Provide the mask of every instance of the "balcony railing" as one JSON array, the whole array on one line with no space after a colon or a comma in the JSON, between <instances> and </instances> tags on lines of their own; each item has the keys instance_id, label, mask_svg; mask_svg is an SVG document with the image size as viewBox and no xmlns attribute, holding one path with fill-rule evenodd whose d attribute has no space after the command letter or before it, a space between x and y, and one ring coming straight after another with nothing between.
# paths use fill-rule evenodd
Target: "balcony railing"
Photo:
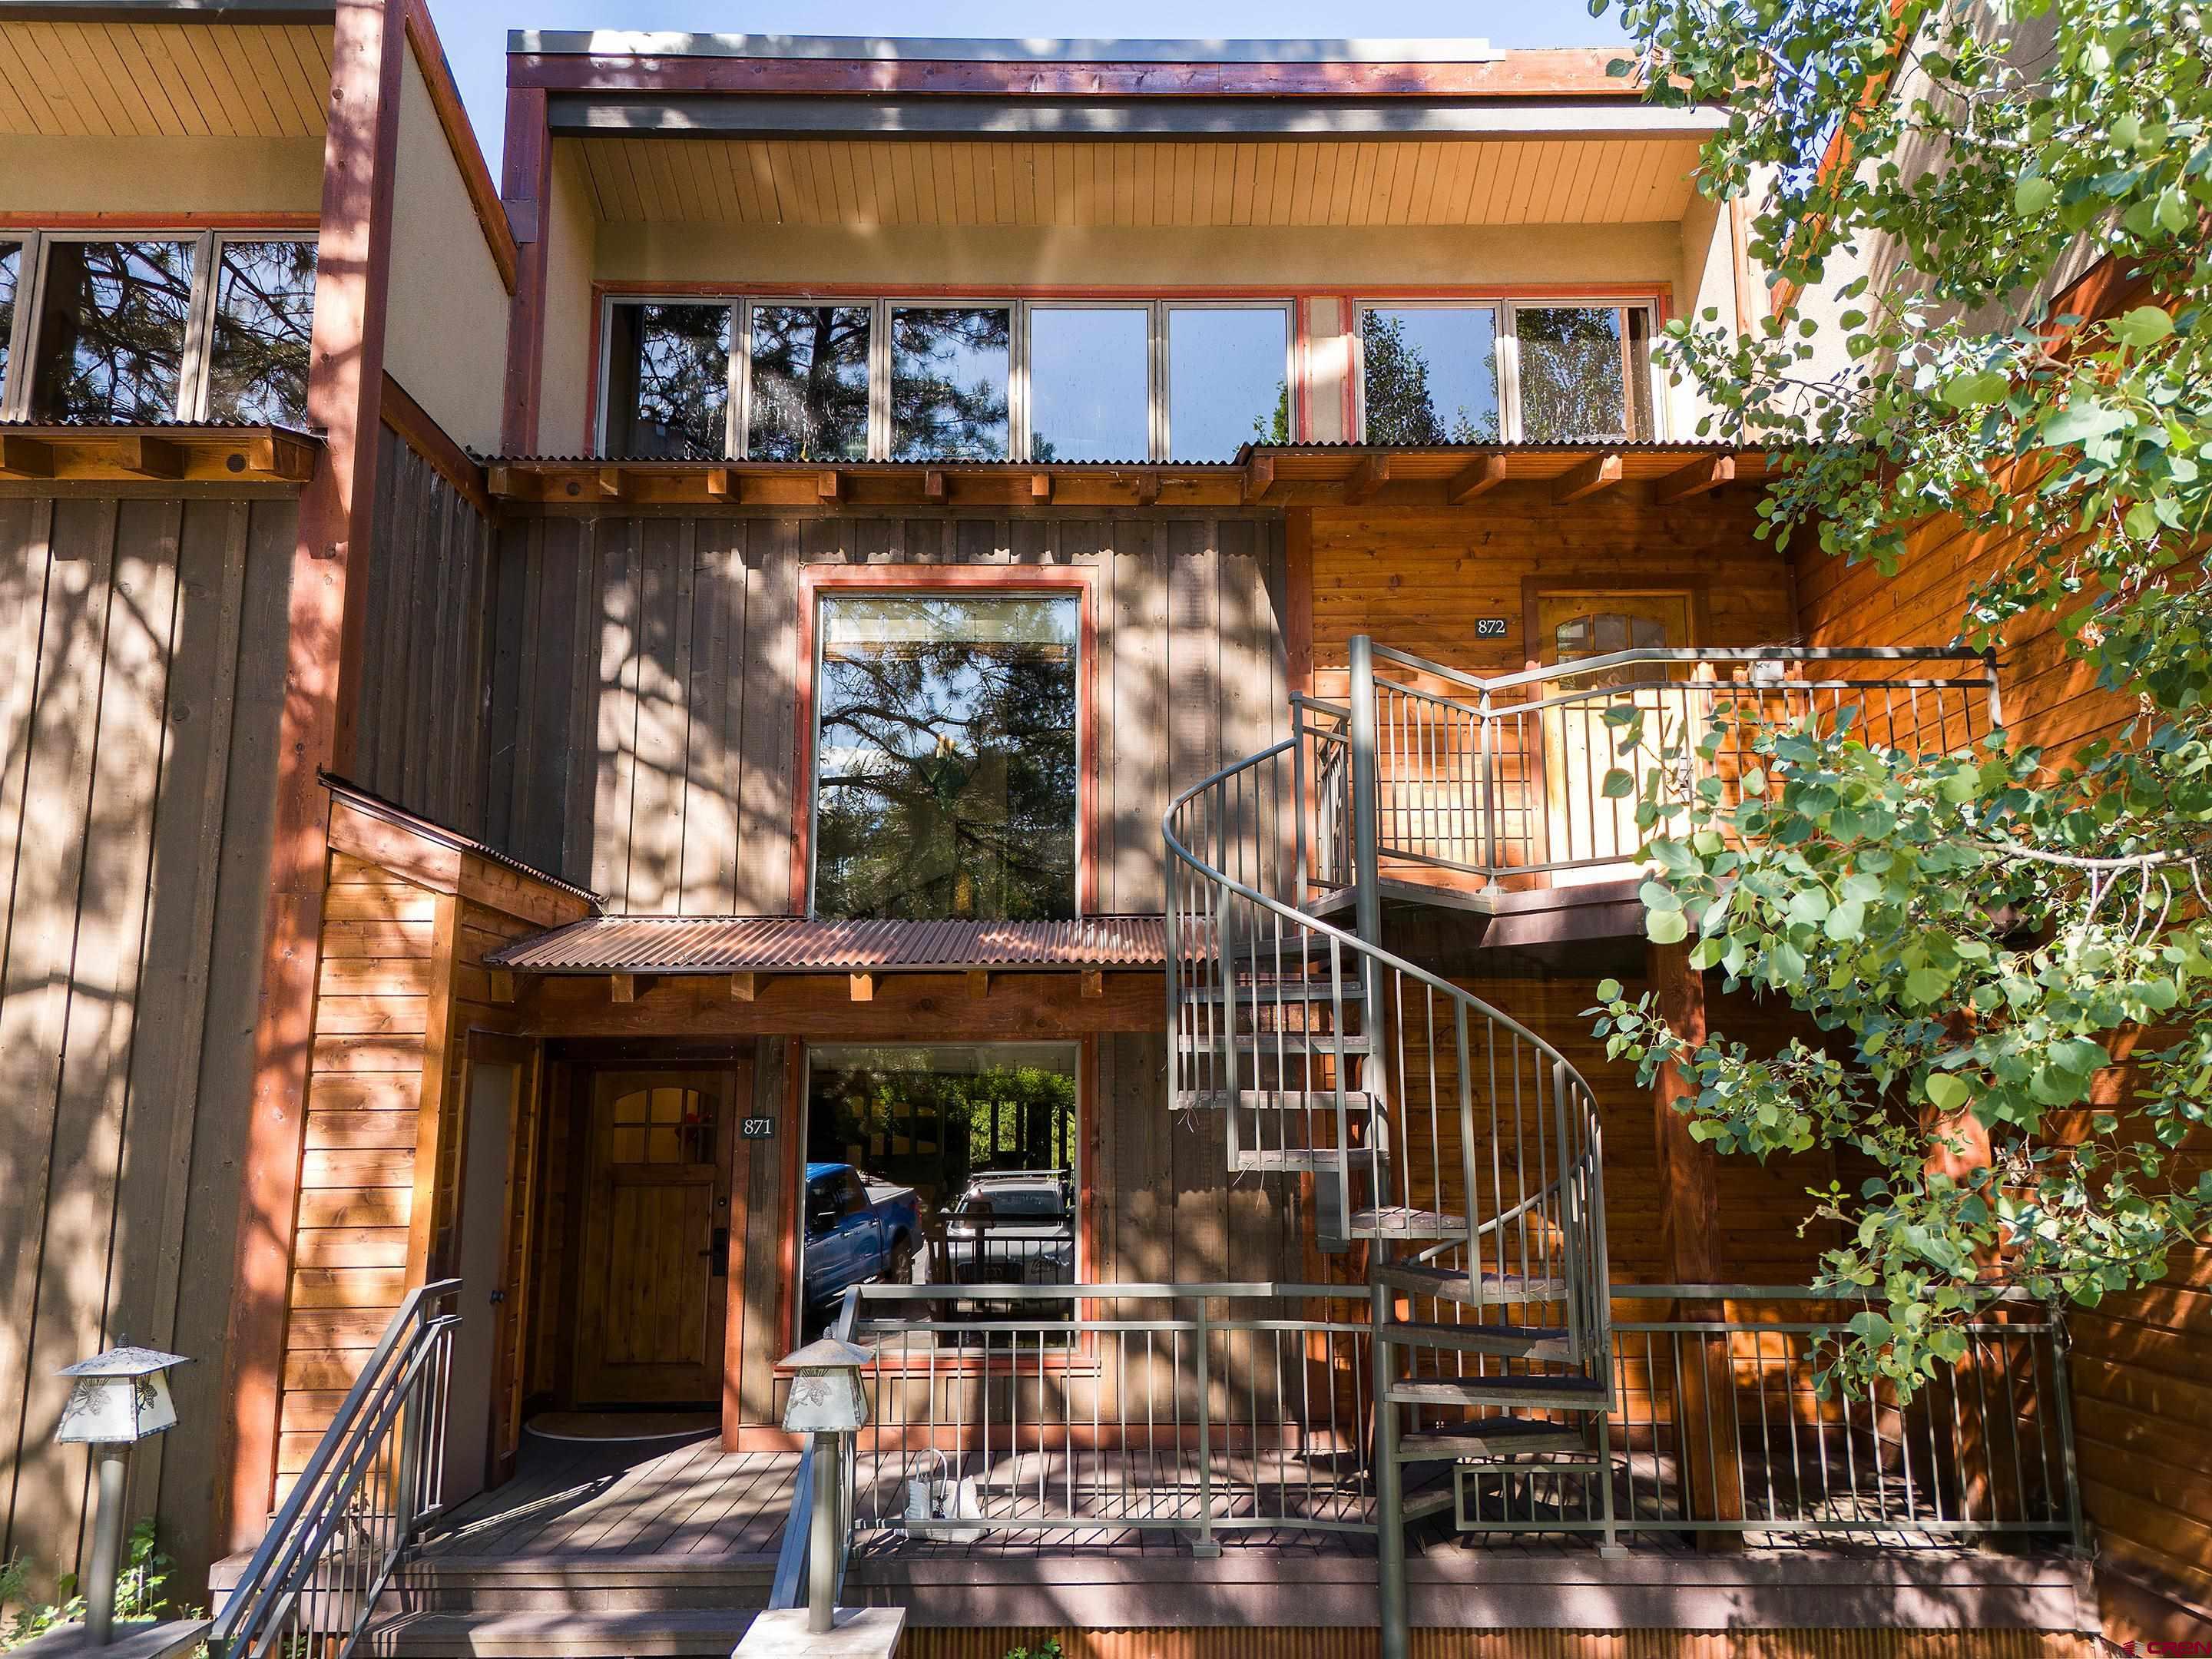
<instances>
[{"instance_id":1,"label":"balcony railing","mask_svg":"<svg viewBox=\"0 0 2212 1659\"><path fill-rule=\"evenodd\" d=\"M857 1551L999 1544L1102 1547L1163 1531L1182 1533L1204 1551L1238 1534L1373 1534L1376 1528L1365 1286L1285 1284L958 1286L868 1285L855 1290L851 1336L875 1356L865 1376L872 1412L848 1452L843 1513ZM1469 1532L1523 1536L1604 1532L1595 1481L1609 1470L1616 1534L1659 1543L1701 1533L1736 1533L1758 1544L1855 1541L1916 1549L2025 1534L2063 1544L2080 1538L2063 1328L2040 1307L2009 1305L1970 1330L1968 1356L1908 1401L1820 1394L1814 1382L1821 1346L1851 1308L1798 1286L1616 1286L1613 1410L1593 1429L1584 1453L1441 1465L1431 1486L1407 1494L1404 1519L1433 1513ZM1522 1363L1442 1347L1422 1354L1419 1369L1441 1374L1504 1371ZM1408 1431L1443 1427L1466 1413L1423 1406ZM1675 1317L1676 1304L1692 1299L1713 1318Z\"/></svg>"},{"instance_id":2,"label":"balcony railing","mask_svg":"<svg viewBox=\"0 0 2212 1659\"><path fill-rule=\"evenodd\" d=\"M1761 763L1753 747L1759 731L1775 723L1808 722L1823 730L1845 729L1872 747L1920 757L1962 752L2002 724L1994 656L1959 648L1638 649L1486 679L1377 645L1355 655L1346 700L1297 698L1294 711L1311 775L1299 829L1299 867L1312 887L1349 885L1352 708L1373 703L1378 839L1384 867L1425 880L1478 886L1514 877L1547 878L1628 865L1643 839L1635 815L1644 776L1666 744L1678 748L1663 783L1678 799L1714 779L1718 805L1738 805L1743 775ZM1632 754L1618 748L1622 709L1643 715L1644 740ZM1608 793L1607 777L1617 769L1632 775L1637 791Z\"/></svg>"}]
</instances>

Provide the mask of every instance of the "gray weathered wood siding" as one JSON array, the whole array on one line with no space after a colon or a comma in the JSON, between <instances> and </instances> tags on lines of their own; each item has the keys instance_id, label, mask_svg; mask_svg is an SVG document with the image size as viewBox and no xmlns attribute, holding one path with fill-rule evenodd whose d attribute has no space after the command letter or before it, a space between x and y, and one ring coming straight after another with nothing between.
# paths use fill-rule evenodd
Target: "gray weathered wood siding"
<instances>
[{"instance_id":1,"label":"gray weathered wood siding","mask_svg":"<svg viewBox=\"0 0 2212 1659\"><path fill-rule=\"evenodd\" d=\"M209 1558L223 1414L219 1400L252 1066L296 509L292 499L0 495L0 1559L21 1553L45 1580L74 1565L87 1534L87 1457L52 1443L66 1386L54 1370L125 1338L192 1357L174 1381L180 1425L135 1459L131 1515L155 1514L188 1580Z\"/></svg>"},{"instance_id":2,"label":"gray weathered wood siding","mask_svg":"<svg viewBox=\"0 0 2212 1659\"><path fill-rule=\"evenodd\" d=\"M1280 520L1265 517L753 515L538 515L513 520L502 531L495 591L484 836L495 845L600 892L614 911L697 915L785 912L788 908L797 710L799 574L806 564L1085 565L1097 568L1097 665L1090 739L1097 745L1097 910L1154 912L1163 906L1159 817L1173 792L1281 735L1286 703L1283 642L1284 563Z\"/></svg>"},{"instance_id":3,"label":"gray weathered wood siding","mask_svg":"<svg viewBox=\"0 0 2212 1659\"><path fill-rule=\"evenodd\" d=\"M362 612L362 665L356 703L357 724L351 781L420 815L472 836L484 832L485 715L489 693L489 605L495 538L491 522L395 431L380 428L374 543Z\"/></svg>"}]
</instances>

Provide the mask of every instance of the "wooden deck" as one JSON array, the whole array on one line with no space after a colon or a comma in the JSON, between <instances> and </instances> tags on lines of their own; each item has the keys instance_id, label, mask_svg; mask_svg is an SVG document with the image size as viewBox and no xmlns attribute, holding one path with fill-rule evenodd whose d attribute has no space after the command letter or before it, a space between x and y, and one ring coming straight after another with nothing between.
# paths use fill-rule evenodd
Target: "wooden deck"
<instances>
[{"instance_id":1,"label":"wooden deck","mask_svg":"<svg viewBox=\"0 0 2212 1659\"><path fill-rule=\"evenodd\" d=\"M403 1571L364 1649L386 1659L726 1654L769 1594L799 1459L794 1453L725 1454L710 1433L678 1442L626 1445L526 1439L519 1477L456 1508ZM1417 1624L1680 1628L1790 1627L1898 1618L1930 1628L2070 1627L2087 1602L2086 1570L2079 1561L1972 1551L1698 1550L1645 1540L1610 1558L1589 1538L1456 1538L1442 1520L1416 1533L1409 1574ZM1372 1540L1290 1528L1222 1530L1220 1559L1194 1558L1179 1532L1101 1528L1090 1532L994 1532L976 1541L917 1540L882 1531L863 1538L845 1580L847 1601L900 1603L923 1626L1366 1624L1375 1617Z\"/></svg>"}]
</instances>

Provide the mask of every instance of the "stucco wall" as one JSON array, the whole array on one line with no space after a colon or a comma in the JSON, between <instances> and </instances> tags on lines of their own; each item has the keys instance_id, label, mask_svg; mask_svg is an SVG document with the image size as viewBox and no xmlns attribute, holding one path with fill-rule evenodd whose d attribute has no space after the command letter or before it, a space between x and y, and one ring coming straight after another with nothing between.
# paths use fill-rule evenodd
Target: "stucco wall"
<instances>
[{"instance_id":1,"label":"stucco wall","mask_svg":"<svg viewBox=\"0 0 2212 1659\"><path fill-rule=\"evenodd\" d=\"M1592 282L1673 283L1681 268L1680 226L1668 222L1616 225L1346 228L887 228L748 227L680 223L602 225L594 269L602 282L764 282L816 283L1315 287L1340 291L1364 287Z\"/></svg>"},{"instance_id":2,"label":"stucco wall","mask_svg":"<svg viewBox=\"0 0 2212 1659\"><path fill-rule=\"evenodd\" d=\"M170 218L185 213L318 212L320 205L325 141L319 137L291 138L43 137L0 136L0 212L141 213Z\"/></svg>"},{"instance_id":3,"label":"stucco wall","mask_svg":"<svg viewBox=\"0 0 2212 1659\"><path fill-rule=\"evenodd\" d=\"M386 368L456 441L489 453L499 447L509 299L420 70L410 52L404 64L391 243L391 295L386 324Z\"/></svg>"},{"instance_id":4,"label":"stucco wall","mask_svg":"<svg viewBox=\"0 0 2212 1659\"><path fill-rule=\"evenodd\" d=\"M544 312L545 327L536 452L544 453L572 453L589 451L595 410L591 349L592 285L599 225L576 144L567 141L554 145L547 223L548 247Z\"/></svg>"}]
</instances>

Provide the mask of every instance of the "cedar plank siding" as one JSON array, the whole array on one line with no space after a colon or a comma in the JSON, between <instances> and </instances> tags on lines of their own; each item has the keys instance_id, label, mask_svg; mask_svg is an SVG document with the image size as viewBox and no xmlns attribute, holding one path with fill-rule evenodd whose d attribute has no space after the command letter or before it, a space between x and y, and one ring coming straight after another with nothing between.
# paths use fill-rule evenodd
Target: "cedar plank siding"
<instances>
[{"instance_id":1,"label":"cedar plank siding","mask_svg":"<svg viewBox=\"0 0 2212 1659\"><path fill-rule=\"evenodd\" d=\"M514 1031L514 1006L496 1002L481 956L514 939L576 919L588 910L583 900L338 799L333 805L292 1287L281 1385L278 1491L299 1471L410 1286L422 1283L441 1231L452 1224L465 1123L466 1046L471 1030ZM534 1132L527 1109L517 1117L520 1133Z\"/></svg>"},{"instance_id":2,"label":"cedar plank siding","mask_svg":"<svg viewBox=\"0 0 2212 1659\"><path fill-rule=\"evenodd\" d=\"M1460 510L1316 508L1311 511L1313 653L1324 692L1340 692L1350 637L1364 632L1382 644L1480 675L1520 672L1535 654L1532 617L1523 617L1526 578L1566 588L1693 587L1700 591L1706 635L1694 643L1728 647L1787 643L1798 629L1790 563L1755 537L1757 489L1735 485L1669 507L1653 506L1638 485L1617 485L1564 507L1552 504L1548 486L1507 483ZM1477 641L1475 622L1485 616L1509 619L1504 639Z\"/></svg>"},{"instance_id":3,"label":"cedar plank siding","mask_svg":"<svg viewBox=\"0 0 2212 1659\"><path fill-rule=\"evenodd\" d=\"M2203 1356L2212 1350L2212 1249L2188 1246L2174 1251L2170 1278L2159 1286L2069 1313L2076 1449L2084 1509L2103 1544L2099 1577L2108 1628L2113 1634L2175 1638L2199 1634L2197 1618L2144 1589L2179 1594L2200 1608L2212 1604L2212 1391L2203 1384ZM1970 593L1997 568L2003 550L1964 532L1956 520L1943 516L1916 528L1898 574L1887 579L1874 564L1850 565L1802 541L1794 550L1802 630L1816 645L1946 643L1957 637ZM2132 700L2096 690L2090 670L2068 655L2053 621L2039 612L2023 618L2008 633L2000 658L2006 725L2020 742L2044 746L2056 763L2087 741L2115 735L2136 713ZM2118 1076L2106 1079L2112 1100L2119 1097Z\"/></svg>"},{"instance_id":4,"label":"cedar plank siding","mask_svg":"<svg viewBox=\"0 0 2212 1659\"><path fill-rule=\"evenodd\" d=\"M225 1284L232 1269L272 810L296 501L287 493L20 492L0 489L0 1559L19 1553L46 1585L88 1545L87 1461L52 1440L68 1384L53 1371L125 1338L192 1357L172 1381L182 1422L217 1422L228 1297L182 1291ZM130 1515L152 1514L187 1581L216 1551L205 1493L219 1479L220 1436L206 1432L164 1436L134 1459Z\"/></svg>"},{"instance_id":5,"label":"cedar plank siding","mask_svg":"<svg viewBox=\"0 0 2212 1659\"><path fill-rule=\"evenodd\" d=\"M356 697L357 735L347 775L365 788L471 838L501 844L485 834L486 707L490 696L489 589L494 564L495 532L489 520L398 432L378 428L377 502L373 521L374 550L362 601L362 673Z\"/></svg>"},{"instance_id":6,"label":"cedar plank siding","mask_svg":"<svg viewBox=\"0 0 2212 1659\"><path fill-rule=\"evenodd\" d=\"M1280 736L1287 710L1281 623L1285 586L1279 517L890 517L718 514L522 517L503 529L493 606L497 620L489 738L488 838L526 860L601 893L612 913L708 915L787 913L796 733L799 572L805 565L1088 566L1097 569L1095 706L1086 739L1097 745L1098 911L1156 912L1163 907L1159 821L1172 792Z\"/></svg>"}]
</instances>

